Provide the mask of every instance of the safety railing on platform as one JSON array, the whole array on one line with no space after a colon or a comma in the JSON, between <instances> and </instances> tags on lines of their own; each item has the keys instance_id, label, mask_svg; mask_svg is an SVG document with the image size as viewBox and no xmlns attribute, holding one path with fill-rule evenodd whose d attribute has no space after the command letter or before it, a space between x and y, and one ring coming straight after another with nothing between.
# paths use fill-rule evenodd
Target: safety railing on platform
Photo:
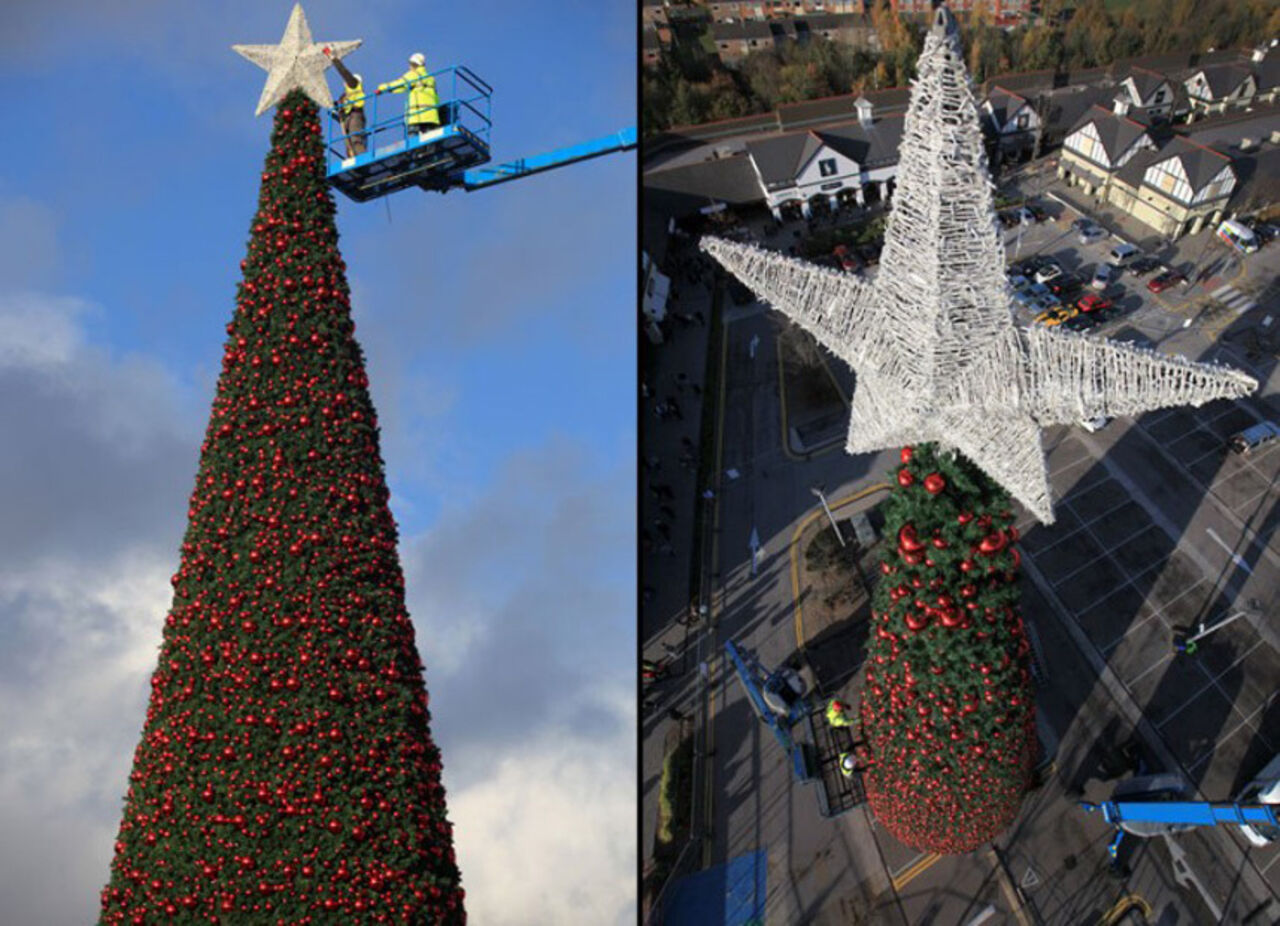
<instances>
[{"instance_id":1,"label":"safety railing on platform","mask_svg":"<svg viewBox=\"0 0 1280 926\"><path fill-rule=\"evenodd\" d=\"M487 152L490 142L492 87L464 66L450 66L415 79L399 78L385 83L400 83L399 91L387 90L380 93L366 85L363 110L365 124L362 129L344 124L347 107L336 107L330 111L328 138L328 176L400 153L418 145L427 145L437 140L433 133L443 129L445 134L466 134ZM410 106L414 88L429 82L435 91L438 101L431 105Z\"/></svg>"}]
</instances>

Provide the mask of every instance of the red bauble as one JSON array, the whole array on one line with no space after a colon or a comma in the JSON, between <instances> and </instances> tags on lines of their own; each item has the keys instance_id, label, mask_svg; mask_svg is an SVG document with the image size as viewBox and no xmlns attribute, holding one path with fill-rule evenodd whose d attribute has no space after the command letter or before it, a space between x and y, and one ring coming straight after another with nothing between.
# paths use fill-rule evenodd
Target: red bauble
<instances>
[{"instance_id":1,"label":"red bauble","mask_svg":"<svg viewBox=\"0 0 1280 926\"><path fill-rule=\"evenodd\" d=\"M917 538L914 526L909 523L903 525L898 534L898 546L901 551L912 552L923 550L925 546Z\"/></svg>"},{"instance_id":2,"label":"red bauble","mask_svg":"<svg viewBox=\"0 0 1280 926\"><path fill-rule=\"evenodd\" d=\"M913 448L909 446L901 448L900 457L902 464L908 464L912 458L913 454Z\"/></svg>"},{"instance_id":3,"label":"red bauble","mask_svg":"<svg viewBox=\"0 0 1280 926\"><path fill-rule=\"evenodd\" d=\"M904 467L898 471L897 478L898 484L902 487L910 487L914 482L914 477L910 471Z\"/></svg>"},{"instance_id":4,"label":"red bauble","mask_svg":"<svg viewBox=\"0 0 1280 926\"><path fill-rule=\"evenodd\" d=\"M927 491L932 495L936 495L943 491L946 486L946 481L942 476L936 473L931 473L925 477L923 484Z\"/></svg>"}]
</instances>

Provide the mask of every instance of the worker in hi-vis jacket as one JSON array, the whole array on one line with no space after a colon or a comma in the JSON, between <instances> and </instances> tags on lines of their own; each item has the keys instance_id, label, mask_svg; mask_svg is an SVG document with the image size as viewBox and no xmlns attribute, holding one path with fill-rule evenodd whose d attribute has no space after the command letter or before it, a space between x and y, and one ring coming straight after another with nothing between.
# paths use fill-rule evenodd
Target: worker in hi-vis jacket
<instances>
[{"instance_id":1,"label":"worker in hi-vis jacket","mask_svg":"<svg viewBox=\"0 0 1280 926\"><path fill-rule=\"evenodd\" d=\"M410 68L401 78L378 85L377 93L389 92L396 93L409 92L409 97L406 106L406 122L410 130L422 133L441 127L441 118L437 107L439 101L435 84L435 78L429 75L425 67L425 56L419 52L409 57Z\"/></svg>"},{"instance_id":2,"label":"worker in hi-vis jacket","mask_svg":"<svg viewBox=\"0 0 1280 926\"><path fill-rule=\"evenodd\" d=\"M344 92L336 102L336 108L340 117L345 136L346 156L350 157L366 152L365 114L364 109L366 96L361 75L352 73L339 59L333 57L329 48L325 46L324 53L331 60L344 81Z\"/></svg>"}]
</instances>

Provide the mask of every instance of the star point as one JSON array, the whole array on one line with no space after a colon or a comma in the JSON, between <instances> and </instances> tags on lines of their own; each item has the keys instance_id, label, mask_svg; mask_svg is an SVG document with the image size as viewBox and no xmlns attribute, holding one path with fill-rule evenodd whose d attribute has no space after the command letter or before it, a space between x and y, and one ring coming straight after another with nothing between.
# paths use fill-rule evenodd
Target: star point
<instances>
[{"instance_id":1,"label":"star point","mask_svg":"<svg viewBox=\"0 0 1280 926\"><path fill-rule=\"evenodd\" d=\"M360 46L363 40L355 40L314 43L301 3L296 3L293 8L280 43L273 45L233 45L231 49L269 73L255 112L255 117L277 104L295 87L302 89L316 104L326 109L333 107L333 99L323 73L333 59L342 58ZM325 48L330 51L331 57L324 55Z\"/></svg>"}]
</instances>

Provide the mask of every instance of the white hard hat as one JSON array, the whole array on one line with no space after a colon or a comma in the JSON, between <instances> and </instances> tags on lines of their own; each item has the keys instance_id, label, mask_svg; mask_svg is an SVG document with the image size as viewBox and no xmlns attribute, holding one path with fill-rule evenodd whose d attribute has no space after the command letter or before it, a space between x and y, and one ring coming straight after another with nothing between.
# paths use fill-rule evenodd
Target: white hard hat
<instances>
[{"instance_id":1,"label":"white hard hat","mask_svg":"<svg viewBox=\"0 0 1280 926\"><path fill-rule=\"evenodd\" d=\"M851 754L845 754L841 760L841 764L843 768L849 771L855 770L856 762L855 757Z\"/></svg>"},{"instance_id":2,"label":"white hard hat","mask_svg":"<svg viewBox=\"0 0 1280 926\"><path fill-rule=\"evenodd\" d=\"M409 58L409 62L418 66L423 66L425 63L425 56L420 52L412 54Z\"/></svg>"}]
</instances>

